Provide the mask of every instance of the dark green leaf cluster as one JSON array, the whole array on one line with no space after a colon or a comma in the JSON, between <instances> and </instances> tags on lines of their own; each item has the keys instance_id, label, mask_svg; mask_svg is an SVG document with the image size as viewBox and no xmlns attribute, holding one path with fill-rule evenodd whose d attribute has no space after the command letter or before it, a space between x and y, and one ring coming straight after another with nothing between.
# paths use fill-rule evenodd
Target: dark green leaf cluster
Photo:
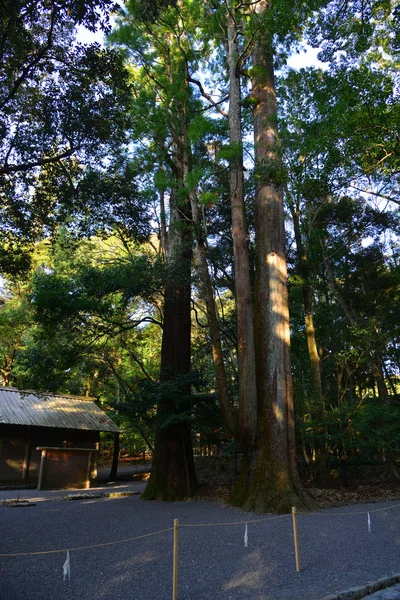
<instances>
[{"instance_id":1,"label":"dark green leaf cluster","mask_svg":"<svg viewBox=\"0 0 400 600\"><path fill-rule=\"evenodd\" d=\"M362 54L369 51L373 45L373 39L377 32L379 37L382 33L382 27L386 29L386 37L383 33L383 45L386 52L398 52L399 48L395 38L398 31L398 22L396 18L398 8L393 0L354 0L343 2L339 0L331 0L327 5L325 10L314 13L313 18L313 24L308 33L308 39L316 47L321 47L320 59L328 62L339 58L341 53L345 53L347 60L359 61ZM393 29L393 34L387 30Z\"/></svg>"},{"instance_id":2,"label":"dark green leaf cluster","mask_svg":"<svg viewBox=\"0 0 400 600\"><path fill-rule=\"evenodd\" d=\"M133 14L141 19L150 23L155 23L161 11L162 11L170 6L174 6L177 4L177 0L128 0L127 5L128 10Z\"/></svg>"},{"instance_id":3,"label":"dark green leaf cluster","mask_svg":"<svg viewBox=\"0 0 400 600\"><path fill-rule=\"evenodd\" d=\"M260 185L270 185L283 186L287 178L287 171L281 161L277 160L277 158L272 158L268 161L264 161L262 164L258 164L254 171L254 175L256 183Z\"/></svg>"},{"instance_id":4,"label":"dark green leaf cluster","mask_svg":"<svg viewBox=\"0 0 400 600\"><path fill-rule=\"evenodd\" d=\"M54 225L62 216L62 199L67 195L69 199L68 211L73 211L72 201L78 183L87 167L105 173L112 153L121 153L127 141L126 130L130 127L131 119L127 109L131 101L131 91L122 59L114 50L101 48L96 44L87 47L76 43L74 29L79 24L94 30L98 25L105 28L113 3L107 0L100 2L80 0L37 2L19 0L15 2L4 2L1 7L0 31L2 42L0 50L0 237L6 236L2 232L11 231L15 241L13 248L18 249L18 239L23 238L26 245L35 241L42 233L42 229L50 220ZM18 265L10 253L10 264ZM7 244L3 244L3 252L7 254Z\"/></svg>"},{"instance_id":5,"label":"dark green leaf cluster","mask_svg":"<svg viewBox=\"0 0 400 600\"><path fill-rule=\"evenodd\" d=\"M68 277L54 273L39 272L35 273L33 281L32 302L36 320L45 327L73 332L84 331L85 327L91 335L100 335L104 333L114 334L137 325L142 319L127 315L128 305L138 298L148 299L159 290L161 268L156 261L144 255L128 261L99 267L82 264L75 276Z\"/></svg>"}]
</instances>

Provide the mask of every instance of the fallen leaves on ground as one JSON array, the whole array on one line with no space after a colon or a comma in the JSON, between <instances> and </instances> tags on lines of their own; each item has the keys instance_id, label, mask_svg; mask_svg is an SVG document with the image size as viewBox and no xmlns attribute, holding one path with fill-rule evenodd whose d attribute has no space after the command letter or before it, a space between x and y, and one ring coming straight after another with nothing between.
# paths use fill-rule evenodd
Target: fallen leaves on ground
<instances>
[{"instance_id":1,"label":"fallen leaves on ground","mask_svg":"<svg viewBox=\"0 0 400 600\"><path fill-rule=\"evenodd\" d=\"M349 504L355 504L372 502L376 502L380 500L400 499L400 482L396 481L387 481L389 482L369 483L361 483L350 488L343 487L327 488L323 489L314 487L308 487L307 491L320 507L339 506Z\"/></svg>"}]
</instances>

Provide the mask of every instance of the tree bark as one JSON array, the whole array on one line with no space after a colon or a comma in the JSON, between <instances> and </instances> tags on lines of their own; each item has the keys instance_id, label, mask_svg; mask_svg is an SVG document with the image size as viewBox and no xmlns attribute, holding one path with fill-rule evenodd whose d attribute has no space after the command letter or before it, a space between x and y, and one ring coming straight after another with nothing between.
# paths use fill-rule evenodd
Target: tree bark
<instances>
[{"instance_id":1,"label":"tree bark","mask_svg":"<svg viewBox=\"0 0 400 600\"><path fill-rule=\"evenodd\" d=\"M248 454L254 444L256 432L257 414L256 366L255 355L253 312L253 304L248 253L248 233L245 213L241 113L241 93L239 61L238 34L233 3L227 12L228 34L228 62L230 91L229 102L229 136L232 155L230 161L230 169L229 176L233 248L234 258L235 292L237 328L237 345L239 384L239 440L242 452Z\"/></svg>"},{"instance_id":2,"label":"tree bark","mask_svg":"<svg viewBox=\"0 0 400 600\"><path fill-rule=\"evenodd\" d=\"M174 268L173 279L165 290L163 334L162 338L160 383L173 382L171 389L162 387L157 411L158 429L156 433L153 458L152 471L148 484L143 495L144 499L179 500L192 496L198 483L195 475L189 418L190 414L190 384L187 379L190 372L191 324L191 292L190 283L191 253L191 236L188 223L182 221L182 210L187 216L187 206L171 206L171 225L168 242L169 250L169 263Z\"/></svg>"},{"instance_id":3,"label":"tree bark","mask_svg":"<svg viewBox=\"0 0 400 600\"><path fill-rule=\"evenodd\" d=\"M254 109L254 132L256 175L256 213L255 217L256 237L255 324L255 335L258 405L258 424L256 440L249 457L243 461L243 467L233 497L233 502L247 509L259 512L273 511L290 512L292 506L310 506L311 502L303 490L297 471L294 431L294 416L290 358L290 345L283 202L281 184L282 166L279 154L276 95L271 44L266 31L255 42L252 58L252 81ZM259 0L254 9L261 25L269 10L267 0Z\"/></svg>"},{"instance_id":4,"label":"tree bark","mask_svg":"<svg viewBox=\"0 0 400 600\"><path fill-rule=\"evenodd\" d=\"M168 241L166 220L165 197L165 190L161 188L159 192L160 204L160 243L162 251L166 256L168 252Z\"/></svg>"},{"instance_id":5,"label":"tree bark","mask_svg":"<svg viewBox=\"0 0 400 600\"><path fill-rule=\"evenodd\" d=\"M170 204L170 223L167 246L168 250L167 258L171 271L170 282L165 289L163 335L162 340L160 378L161 384L171 382L172 387L164 386L161 392L157 410L158 428L156 433L151 476L142 497L146 499L179 500L192 496L197 487L190 427L191 406L190 395L191 387L188 378L191 366L191 272L192 250L191 215L189 195L186 186L190 157L187 138L189 91L187 87L187 95L182 99L177 99L171 126L173 145L175 189L171 191ZM171 70L171 84L174 84L174 74Z\"/></svg>"},{"instance_id":6,"label":"tree bark","mask_svg":"<svg viewBox=\"0 0 400 600\"><path fill-rule=\"evenodd\" d=\"M328 484L329 476L329 455L327 451L327 435L326 428L322 424L324 420L325 412L325 404L322 383L320 359L317 346L313 316L312 304L312 288L310 280L310 273L307 258L307 251L303 243L300 227L299 208L291 204L291 210L296 243L297 257L297 269L302 281L302 288L304 311L306 338L310 363L312 398L313 402L311 406L312 413L319 424L314 430L313 441L313 447L314 451L313 455L312 472L314 481L320 486L324 487Z\"/></svg>"},{"instance_id":7,"label":"tree bark","mask_svg":"<svg viewBox=\"0 0 400 600\"><path fill-rule=\"evenodd\" d=\"M208 270L206 245L201 228L201 223L197 199L194 193L190 193L192 214L195 236L195 243L200 283L200 290L206 305L207 320L211 339L212 351L214 365L216 377L216 381L219 403L222 417L231 433L234 437L238 437L238 424L237 415L230 401L228 390L225 366L216 306L211 278Z\"/></svg>"},{"instance_id":8,"label":"tree bark","mask_svg":"<svg viewBox=\"0 0 400 600\"><path fill-rule=\"evenodd\" d=\"M299 213L292 205L292 213L297 253L297 269L302 281L302 287L307 344L310 362L312 390L317 409L320 415L324 410L324 400L322 383L320 359L317 346L313 316L312 303L312 289L310 281L310 274L307 262L307 253L302 240L300 228Z\"/></svg>"}]
</instances>

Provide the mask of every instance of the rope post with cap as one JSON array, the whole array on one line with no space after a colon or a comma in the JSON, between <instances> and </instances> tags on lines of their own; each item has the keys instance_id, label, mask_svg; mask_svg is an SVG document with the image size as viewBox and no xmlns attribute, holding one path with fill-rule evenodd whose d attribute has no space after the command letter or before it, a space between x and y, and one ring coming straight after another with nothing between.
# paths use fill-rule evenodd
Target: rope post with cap
<instances>
[{"instance_id":1,"label":"rope post with cap","mask_svg":"<svg viewBox=\"0 0 400 600\"><path fill-rule=\"evenodd\" d=\"M174 519L174 525L173 532L174 530L173 543L173 581L172 600L178 600L178 552L179 530L179 523L178 519Z\"/></svg>"},{"instance_id":2,"label":"rope post with cap","mask_svg":"<svg viewBox=\"0 0 400 600\"><path fill-rule=\"evenodd\" d=\"M296 507L292 507L293 532L294 538L295 557L296 563L296 572L300 572L300 566L299 547L298 540L297 519L297 514Z\"/></svg>"}]
</instances>

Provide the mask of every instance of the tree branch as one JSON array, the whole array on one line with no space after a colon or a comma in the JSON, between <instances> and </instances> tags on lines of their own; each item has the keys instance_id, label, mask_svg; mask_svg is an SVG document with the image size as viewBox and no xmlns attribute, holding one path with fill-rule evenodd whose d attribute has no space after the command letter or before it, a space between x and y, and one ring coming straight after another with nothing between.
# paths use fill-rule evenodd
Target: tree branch
<instances>
[{"instance_id":1,"label":"tree branch","mask_svg":"<svg viewBox=\"0 0 400 600\"><path fill-rule=\"evenodd\" d=\"M46 164L57 162L64 158L71 156L77 149L73 147L60 154L56 155L52 157L48 157L32 162L19 165L5 165L2 167L0 167L0 175L8 174L18 172L25 172L30 170L36 167L42 166Z\"/></svg>"},{"instance_id":2,"label":"tree branch","mask_svg":"<svg viewBox=\"0 0 400 600\"><path fill-rule=\"evenodd\" d=\"M212 97L212 96L207 93L204 89L200 81L196 80L190 76L188 78L188 82L195 84L198 88L202 96L207 99L210 103L222 116L227 117L228 117L228 113L219 107L219 103L220 104L228 99L228 96L218 102L215 102Z\"/></svg>"}]
</instances>

